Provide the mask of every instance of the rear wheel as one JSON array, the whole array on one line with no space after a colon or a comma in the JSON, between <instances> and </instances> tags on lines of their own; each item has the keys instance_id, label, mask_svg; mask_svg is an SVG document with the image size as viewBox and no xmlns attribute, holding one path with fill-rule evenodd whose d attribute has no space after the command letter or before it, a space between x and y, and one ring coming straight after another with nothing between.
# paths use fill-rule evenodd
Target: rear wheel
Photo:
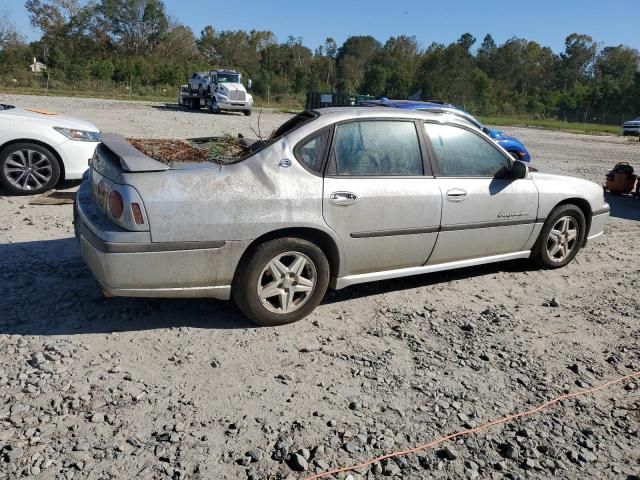
<instances>
[{"instance_id":1,"label":"rear wheel","mask_svg":"<svg viewBox=\"0 0 640 480\"><path fill-rule=\"evenodd\" d=\"M5 189L14 194L21 195L39 194L53 188L59 180L60 174L60 166L56 157L49 149L38 144L24 142L10 145L0 152L0 183Z\"/></svg>"},{"instance_id":2,"label":"rear wheel","mask_svg":"<svg viewBox=\"0 0 640 480\"><path fill-rule=\"evenodd\" d=\"M565 266L573 260L582 246L586 232L586 221L583 213L576 205L562 205L553 210L549 216L532 251L532 259L543 268L559 268Z\"/></svg>"},{"instance_id":3,"label":"rear wheel","mask_svg":"<svg viewBox=\"0 0 640 480\"><path fill-rule=\"evenodd\" d=\"M300 320L313 311L323 298L328 286L329 278L329 265L326 257L320 248L307 240L295 238L284 238L268 241L254 249L241 263L232 288L234 300L242 312L250 319L259 325L268 326L282 325Z\"/></svg>"}]
</instances>

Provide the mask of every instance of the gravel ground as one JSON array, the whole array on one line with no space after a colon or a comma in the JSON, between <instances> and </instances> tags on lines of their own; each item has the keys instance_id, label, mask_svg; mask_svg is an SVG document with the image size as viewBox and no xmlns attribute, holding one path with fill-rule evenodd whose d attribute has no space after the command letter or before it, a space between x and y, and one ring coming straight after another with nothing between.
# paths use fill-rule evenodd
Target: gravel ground
<instances>
[{"instance_id":1,"label":"gravel ground","mask_svg":"<svg viewBox=\"0 0 640 480\"><path fill-rule=\"evenodd\" d=\"M0 197L0 478L51 478L296 479L414 445L533 406L561 394L585 388L640 370L639 288L640 284L640 201L611 197L613 216L603 238L587 246L566 269L542 272L521 261L358 286L330 293L312 316L296 324L275 328L254 328L230 303L200 300L105 299L79 256L73 233L71 205L36 206L28 198ZM351 473L351 479L395 478L563 479L640 478L640 383L640 378L591 395L565 401L532 417L489 429L417 454L386 461ZM70 113L95 122L101 129L141 137L188 137L235 132L250 135L258 116L198 114L153 104L77 99L0 96L0 101ZM640 145L612 136L587 136L538 130L508 128L529 146L536 166L601 181L605 172L620 160L640 166ZM260 121L263 132L276 126L288 116L266 111Z\"/></svg>"}]
</instances>

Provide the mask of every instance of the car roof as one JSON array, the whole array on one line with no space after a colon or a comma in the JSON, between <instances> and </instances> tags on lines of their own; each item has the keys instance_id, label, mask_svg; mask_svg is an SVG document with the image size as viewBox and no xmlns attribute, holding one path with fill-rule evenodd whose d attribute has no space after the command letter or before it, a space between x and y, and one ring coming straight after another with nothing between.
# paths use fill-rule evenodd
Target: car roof
<instances>
[{"instance_id":1,"label":"car roof","mask_svg":"<svg viewBox=\"0 0 640 480\"><path fill-rule=\"evenodd\" d=\"M360 105L368 107L377 106L394 109L441 112L442 113L450 113L463 118L472 123L478 128L482 128L482 124L472 115L456 106L448 103L436 101L399 100L380 99L380 100L363 101Z\"/></svg>"},{"instance_id":2,"label":"car roof","mask_svg":"<svg viewBox=\"0 0 640 480\"><path fill-rule=\"evenodd\" d=\"M436 111L408 109L401 109L378 106L372 106L367 108L363 108L358 106L352 107L337 107L333 106L312 110L322 117L332 122L336 122L354 119L381 118L416 119L432 120L440 122L448 122L462 125L469 126L469 122L466 117L456 112L443 110ZM476 126L477 130L482 130Z\"/></svg>"},{"instance_id":3,"label":"car roof","mask_svg":"<svg viewBox=\"0 0 640 480\"><path fill-rule=\"evenodd\" d=\"M368 100L361 102L361 105L370 106L383 106L395 108L410 109L418 109L439 108L446 107L454 109L458 109L455 105L443 102L432 100L428 101L410 100L398 100L380 99L378 100Z\"/></svg>"}]
</instances>

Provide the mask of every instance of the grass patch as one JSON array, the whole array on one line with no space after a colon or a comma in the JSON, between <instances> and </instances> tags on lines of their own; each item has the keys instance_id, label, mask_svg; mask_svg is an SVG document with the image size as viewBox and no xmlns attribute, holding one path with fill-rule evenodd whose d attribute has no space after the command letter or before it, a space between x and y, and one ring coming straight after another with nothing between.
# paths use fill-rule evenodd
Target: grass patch
<instances>
[{"instance_id":1,"label":"grass patch","mask_svg":"<svg viewBox=\"0 0 640 480\"><path fill-rule=\"evenodd\" d=\"M531 127L585 134L606 134L621 135L621 126L597 124L573 122L566 122L558 120L548 119L537 119L522 117L496 116L494 117L479 117L482 122L489 125Z\"/></svg>"}]
</instances>

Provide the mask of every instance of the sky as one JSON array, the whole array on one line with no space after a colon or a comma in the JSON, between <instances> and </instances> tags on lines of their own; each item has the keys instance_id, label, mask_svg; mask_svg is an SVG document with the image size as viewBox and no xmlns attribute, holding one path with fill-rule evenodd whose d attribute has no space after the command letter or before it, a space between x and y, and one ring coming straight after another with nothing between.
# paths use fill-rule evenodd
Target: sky
<instances>
[{"instance_id":1,"label":"sky","mask_svg":"<svg viewBox=\"0 0 640 480\"><path fill-rule=\"evenodd\" d=\"M372 35L383 43L390 36L406 35L415 36L421 47L426 48L433 42L449 43L458 39L462 33L469 32L477 38L477 48L487 32L491 33L498 44L515 36L535 41L558 52L564 51L564 39L572 32L588 34L604 46L623 44L640 50L640 32L637 15L619 8L609 8L605 2L592 0L541 0L525 2L484 0L433 1L429 0L341 0L308 1L262 0L223 1L207 0L164 0L167 12L180 22L190 27L197 36L205 25L211 24L217 30L272 30L281 42L289 35L303 38L303 43L313 50L331 35L340 45L349 35ZM30 25L23 0L0 0L0 13L7 13L21 34L29 40L39 38L39 32Z\"/></svg>"}]
</instances>

